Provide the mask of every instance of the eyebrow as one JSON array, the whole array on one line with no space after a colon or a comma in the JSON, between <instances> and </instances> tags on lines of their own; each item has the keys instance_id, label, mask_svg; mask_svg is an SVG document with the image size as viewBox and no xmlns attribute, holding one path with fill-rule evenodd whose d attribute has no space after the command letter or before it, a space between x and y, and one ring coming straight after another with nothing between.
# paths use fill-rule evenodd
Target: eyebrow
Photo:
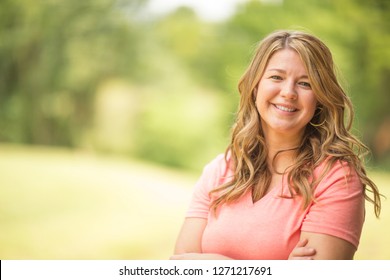
<instances>
[{"instance_id":1,"label":"eyebrow","mask_svg":"<svg viewBox=\"0 0 390 280\"><path fill-rule=\"evenodd\" d=\"M285 74L286 72L285 70L276 68L270 68L272 69L267 69L266 72L273 71L279 72ZM304 78L309 79L308 75L303 75L298 78Z\"/></svg>"}]
</instances>

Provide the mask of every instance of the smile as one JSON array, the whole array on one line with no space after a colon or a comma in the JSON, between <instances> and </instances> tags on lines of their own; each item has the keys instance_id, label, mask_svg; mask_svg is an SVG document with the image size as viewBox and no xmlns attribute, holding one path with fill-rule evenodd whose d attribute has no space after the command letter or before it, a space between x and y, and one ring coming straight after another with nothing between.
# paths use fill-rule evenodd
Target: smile
<instances>
[{"instance_id":1,"label":"smile","mask_svg":"<svg viewBox=\"0 0 390 280\"><path fill-rule=\"evenodd\" d=\"M295 108L287 107L282 105L274 104L275 107L280 110L287 112L294 112L298 110Z\"/></svg>"}]
</instances>

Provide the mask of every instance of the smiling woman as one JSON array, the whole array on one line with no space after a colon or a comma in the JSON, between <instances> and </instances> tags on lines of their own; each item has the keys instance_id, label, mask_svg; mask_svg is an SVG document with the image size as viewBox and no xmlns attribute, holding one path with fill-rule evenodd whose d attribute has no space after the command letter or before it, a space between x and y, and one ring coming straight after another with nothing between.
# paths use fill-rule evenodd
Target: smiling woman
<instances>
[{"instance_id":1,"label":"smiling woman","mask_svg":"<svg viewBox=\"0 0 390 280\"><path fill-rule=\"evenodd\" d=\"M274 141L270 139L283 139L282 143L278 143L278 149L282 148L283 143L293 146L287 148L298 146L306 125L313 117L317 105L317 101L314 93L311 88L306 69L299 55L294 51L289 49L285 49L277 52L272 56L258 85L254 92L258 111L261 118L262 128L267 142ZM290 141L285 141L285 137L289 137ZM272 135L274 132L279 135Z\"/></svg>"},{"instance_id":2,"label":"smiling woman","mask_svg":"<svg viewBox=\"0 0 390 280\"><path fill-rule=\"evenodd\" d=\"M192 200L176 244L174 259L352 259L358 247L365 217L365 199L373 203L375 215L379 216L381 208L380 195L377 187L367 175L361 157L366 148L350 131L353 117L353 108L350 100L336 79L331 52L323 42L313 35L297 31L276 31L261 41L249 66L239 82L240 103L236 120L233 128L231 142L224 155L220 155L206 166L195 188Z\"/></svg>"}]
</instances>

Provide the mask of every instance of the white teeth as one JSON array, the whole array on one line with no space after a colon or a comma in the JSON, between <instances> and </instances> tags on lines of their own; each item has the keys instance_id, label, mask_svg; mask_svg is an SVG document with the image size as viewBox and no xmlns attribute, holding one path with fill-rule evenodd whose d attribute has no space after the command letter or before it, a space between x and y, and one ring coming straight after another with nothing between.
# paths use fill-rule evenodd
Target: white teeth
<instances>
[{"instance_id":1,"label":"white teeth","mask_svg":"<svg viewBox=\"0 0 390 280\"><path fill-rule=\"evenodd\" d=\"M283 111L289 112L293 112L297 110L293 108L289 108L279 105L275 105L275 107Z\"/></svg>"}]
</instances>

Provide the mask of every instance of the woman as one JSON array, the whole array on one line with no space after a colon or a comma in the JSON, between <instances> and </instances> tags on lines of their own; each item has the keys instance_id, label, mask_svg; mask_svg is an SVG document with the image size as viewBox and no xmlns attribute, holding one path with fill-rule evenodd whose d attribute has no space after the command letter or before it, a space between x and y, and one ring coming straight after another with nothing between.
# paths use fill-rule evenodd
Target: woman
<instances>
[{"instance_id":1,"label":"woman","mask_svg":"<svg viewBox=\"0 0 390 280\"><path fill-rule=\"evenodd\" d=\"M364 219L365 199L373 203L376 216L380 214L380 195L376 186L366 175L365 169L360 157L367 147L350 133L353 116L352 104L337 81L331 52L319 39L307 33L295 31L278 31L271 34L260 43L248 68L239 82L240 104L230 143L224 155L220 155L207 165L196 186L190 207L176 243L174 259L352 259L358 246ZM368 197L367 192L371 192L373 197Z\"/></svg>"}]
</instances>

